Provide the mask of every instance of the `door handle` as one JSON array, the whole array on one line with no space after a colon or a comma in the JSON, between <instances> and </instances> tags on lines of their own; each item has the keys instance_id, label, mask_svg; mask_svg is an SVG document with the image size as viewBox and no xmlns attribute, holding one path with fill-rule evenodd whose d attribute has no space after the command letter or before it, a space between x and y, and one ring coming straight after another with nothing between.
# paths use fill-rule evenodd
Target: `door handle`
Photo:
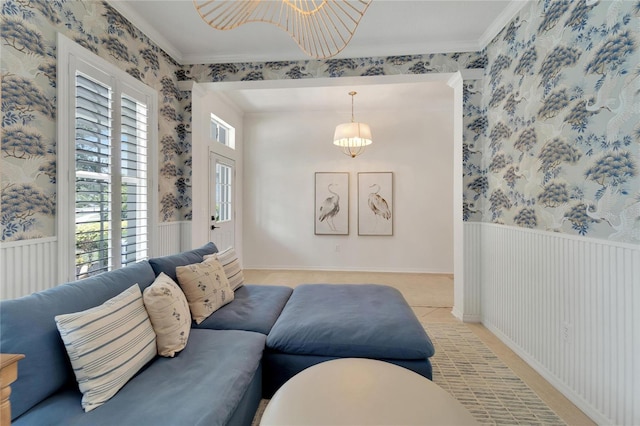
<instances>
[{"instance_id":1,"label":"door handle","mask_svg":"<svg viewBox=\"0 0 640 426\"><path fill-rule=\"evenodd\" d=\"M213 225L211 225L211 230L214 230L218 228L217 226Z\"/></svg>"}]
</instances>

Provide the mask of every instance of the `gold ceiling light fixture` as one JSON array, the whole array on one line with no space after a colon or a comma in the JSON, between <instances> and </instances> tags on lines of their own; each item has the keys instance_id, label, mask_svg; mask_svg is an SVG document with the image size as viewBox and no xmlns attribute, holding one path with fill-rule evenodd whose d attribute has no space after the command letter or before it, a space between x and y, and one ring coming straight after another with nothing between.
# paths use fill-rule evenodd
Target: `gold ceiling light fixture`
<instances>
[{"instance_id":1,"label":"gold ceiling light fixture","mask_svg":"<svg viewBox=\"0 0 640 426\"><path fill-rule=\"evenodd\" d=\"M196 10L204 21L213 28L220 30L229 30L249 22L265 22L273 24L288 32L302 50L311 57L318 59L325 59L333 56L343 50L352 38L361 19L372 0L245 0L241 1L221 0L193 0Z\"/></svg>"},{"instance_id":2,"label":"gold ceiling light fixture","mask_svg":"<svg viewBox=\"0 0 640 426\"><path fill-rule=\"evenodd\" d=\"M352 91L348 93L352 97L351 108L351 122L339 124L335 130L333 144L341 148L345 154L353 158L365 151L366 146L372 144L372 137L370 127L366 123L355 122L354 115L354 97L358 92Z\"/></svg>"}]
</instances>

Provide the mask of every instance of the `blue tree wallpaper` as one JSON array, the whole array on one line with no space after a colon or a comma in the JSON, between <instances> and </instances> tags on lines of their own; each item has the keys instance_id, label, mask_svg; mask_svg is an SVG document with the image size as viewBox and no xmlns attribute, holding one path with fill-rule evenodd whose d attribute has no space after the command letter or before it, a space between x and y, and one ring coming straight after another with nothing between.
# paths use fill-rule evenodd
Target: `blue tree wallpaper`
<instances>
[{"instance_id":1,"label":"blue tree wallpaper","mask_svg":"<svg viewBox=\"0 0 640 426\"><path fill-rule=\"evenodd\" d=\"M2 47L1 68L2 85L1 228L3 241L53 236L55 228L56 155L55 110L56 34L58 30L160 92L159 157L161 222L191 219L191 96L177 89L178 80L205 82L308 78L451 72L467 68L485 68L485 81L464 81L464 219L640 244L640 67L640 1L546 0L529 3L483 51L446 54L421 54L391 57L250 63L179 65L105 2L89 1L6 0L2 5Z\"/></svg>"},{"instance_id":2,"label":"blue tree wallpaper","mask_svg":"<svg viewBox=\"0 0 640 426\"><path fill-rule=\"evenodd\" d=\"M56 33L61 32L77 43L111 62L159 92L160 179L161 221L184 220L190 213L190 194L186 184L185 166L190 160L190 138L187 131L189 118L184 115L183 99L185 94L178 91L177 84L180 66L109 5L101 1L37 0L7 0L2 2L1 47L2 132L0 166L0 192L1 200L0 227L3 242L53 236L55 232L56 164Z\"/></svg>"},{"instance_id":3,"label":"blue tree wallpaper","mask_svg":"<svg viewBox=\"0 0 640 426\"><path fill-rule=\"evenodd\" d=\"M466 170L474 174L466 188L477 191L482 206L470 218L477 217L484 221L640 244L640 51L640 1L571 1L547 0L527 5L485 50L488 58L483 87L483 110L478 113L487 116L481 131L484 138L483 161L479 170Z\"/></svg>"}]
</instances>

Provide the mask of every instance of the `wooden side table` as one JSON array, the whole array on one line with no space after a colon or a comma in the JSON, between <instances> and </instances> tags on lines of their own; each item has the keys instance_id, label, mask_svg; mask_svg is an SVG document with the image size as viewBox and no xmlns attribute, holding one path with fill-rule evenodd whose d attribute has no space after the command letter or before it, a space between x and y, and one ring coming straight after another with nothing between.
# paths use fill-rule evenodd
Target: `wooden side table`
<instances>
[{"instance_id":1,"label":"wooden side table","mask_svg":"<svg viewBox=\"0 0 640 426\"><path fill-rule=\"evenodd\" d=\"M10 404L11 384L18 378L18 361L24 358L24 355L18 354L0 354L0 425L9 426L11 423L11 409Z\"/></svg>"}]
</instances>

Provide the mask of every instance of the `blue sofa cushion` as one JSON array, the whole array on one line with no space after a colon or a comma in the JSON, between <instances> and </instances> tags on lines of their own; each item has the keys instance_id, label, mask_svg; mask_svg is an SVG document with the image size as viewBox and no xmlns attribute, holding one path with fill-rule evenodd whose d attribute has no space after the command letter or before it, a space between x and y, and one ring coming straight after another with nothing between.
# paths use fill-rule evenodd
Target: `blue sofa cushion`
<instances>
[{"instance_id":1,"label":"blue sofa cushion","mask_svg":"<svg viewBox=\"0 0 640 426\"><path fill-rule=\"evenodd\" d=\"M289 354L326 356L331 357L364 357L378 359L426 359L434 354L434 348L424 329L399 291L389 286L367 284L357 285L307 284L295 288L286 306L267 337L267 347L271 350Z\"/></svg>"},{"instance_id":2,"label":"blue sofa cushion","mask_svg":"<svg viewBox=\"0 0 640 426\"><path fill-rule=\"evenodd\" d=\"M258 394L260 389L252 385L255 374L260 374L261 359L265 341L265 335L243 331L217 330L192 330L187 346L174 358L159 357L126 384L116 395L103 405L87 413L83 412L80 402L81 396L77 389L68 389L51 397L16 419L13 426L49 424L60 425L227 425L249 388Z\"/></svg>"},{"instance_id":3,"label":"blue sofa cushion","mask_svg":"<svg viewBox=\"0 0 640 426\"><path fill-rule=\"evenodd\" d=\"M216 253L218 250L214 243L210 242L201 247L193 250L187 251L177 254L166 256L149 259L149 262L156 276L163 272L170 277L177 283L176 267L202 262L204 255Z\"/></svg>"},{"instance_id":4,"label":"blue sofa cushion","mask_svg":"<svg viewBox=\"0 0 640 426\"><path fill-rule=\"evenodd\" d=\"M192 327L197 328L227 330L241 330L258 332L267 335L278 318L293 291L290 287L258 285L244 285L236 290L234 300L216 311L200 324L193 323Z\"/></svg>"},{"instance_id":5,"label":"blue sofa cushion","mask_svg":"<svg viewBox=\"0 0 640 426\"><path fill-rule=\"evenodd\" d=\"M55 392L68 382L76 382L63 342L60 337L54 318L57 315L82 311L99 305L137 283L142 290L151 284L156 277L147 260L127 267L56 287L24 297L0 302L0 347L4 353L14 353L25 354L26 358L19 362L19 378L12 386L11 402L12 408L12 416L16 417Z\"/></svg>"}]
</instances>

